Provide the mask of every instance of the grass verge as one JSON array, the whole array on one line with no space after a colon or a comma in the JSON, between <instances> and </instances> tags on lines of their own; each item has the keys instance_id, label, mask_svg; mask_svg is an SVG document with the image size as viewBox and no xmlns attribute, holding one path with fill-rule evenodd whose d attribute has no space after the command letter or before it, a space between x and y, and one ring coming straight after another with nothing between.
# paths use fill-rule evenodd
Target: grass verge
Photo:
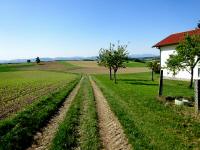
<instances>
[{"instance_id":1,"label":"grass verge","mask_svg":"<svg viewBox=\"0 0 200 150\"><path fill-rule=\"evenodd\" d=\"M32 139L34 134L42 127L44 126L49 119L61 105L66 98L73 89L78 82L78 78L71 82L65 87L61 90L57 92L41 98L38 103L34 103L23 111L19 113L13 118L9 118L1 121L0 124L0 149L24 149L31 144Z\"/></svg>"},{"instance_id":2,"label":"grass verge","mask_svg":"<svg viewBox=\"0 0 200 150\"><path fill-rule=\"evenodd\" d=\"M92 88L87 77L86 76L82 82L82 83L79 91L72 103L66 115L65 119L61 125L60 125L55 137L53 140L51 147L52 150L75 149L73 148L79 147L86 150L93 149L99 149L100 144L98 135L97 122L97 117L94 98Z\"/></svg>"}]
</instances>

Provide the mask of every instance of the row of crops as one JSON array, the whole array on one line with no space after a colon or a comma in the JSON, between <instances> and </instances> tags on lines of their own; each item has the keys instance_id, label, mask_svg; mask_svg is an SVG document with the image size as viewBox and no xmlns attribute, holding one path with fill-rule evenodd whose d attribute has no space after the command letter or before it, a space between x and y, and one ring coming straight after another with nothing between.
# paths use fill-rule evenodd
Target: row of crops
<instances>
[{"instance_id":1,"label":"row of crops","mask_svg":"<svg viewBox=\"0 0 200 150\"><path fill-rule=\"evenodd\" d=\"M68 83L76 78L76 75L63 73L59 73L43 71L17 71L15 72L1 72L0 75L0 115L1 113L0 118L4 118L10 114L10 113L14 113L19 110L33 102L34 102L44 95L52 93L58 91L64 87Z\"/></svg>"},{"instance_id":2,"label":"row of crops","mask_svg":"<svg viewBox=\"0 0 200 150\"><path fill-rule=\"evenodd\" d=\"M33 136L36 132L38 130L46 124L46 123L49 119L61 105L66 98L78 82L78 77L70 82L64 87L60 90L51 94L42 97L39 101L34 103L26 108L25 110L20 112L16 115L10 118L5 119L0 121L0 149L23 149L27 147L30 143L32 140Z\"/></svg>"}]
</instances>

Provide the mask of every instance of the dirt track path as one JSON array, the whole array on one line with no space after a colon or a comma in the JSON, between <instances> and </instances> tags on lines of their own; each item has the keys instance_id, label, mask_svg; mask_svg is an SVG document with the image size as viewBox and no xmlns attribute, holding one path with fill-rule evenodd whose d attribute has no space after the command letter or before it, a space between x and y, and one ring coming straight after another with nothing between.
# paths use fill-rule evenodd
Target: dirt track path
<instances>
[{"instance_id":1,"label":"dirt track path","mask_svg":"<svg viewBox=\"0 0 200 150\"><path fill-rule=\"evenodd\" d=\"M82 83L83 77L80 81L67 98L56 114L52 118L46 126L39 132L34 136L34 140L33 144L26 150L45 150L49 149L49 147L53 139L54 135L55 135L60 123L63 121L66 114L71 104L71 103L75 97L80 87L81 81Z\"/></svg>"},{"instance_id":2,"label":"dirt track path","mask_svg":"<svg viewBox=\"0 0 200 150\"><path fill-rule=\"evenodd\" d=\"M125 135L124 133L121 125L117 118L111 110L106 100L101 91L96 84L90 77L90 79L93 89L96 101L96 105L98 114L100 135L101 141L102 141L103 149L110 150L131 150L132 148L132 147L129 143L128 145L128 140Z\"/></svg>"}]
</instances>

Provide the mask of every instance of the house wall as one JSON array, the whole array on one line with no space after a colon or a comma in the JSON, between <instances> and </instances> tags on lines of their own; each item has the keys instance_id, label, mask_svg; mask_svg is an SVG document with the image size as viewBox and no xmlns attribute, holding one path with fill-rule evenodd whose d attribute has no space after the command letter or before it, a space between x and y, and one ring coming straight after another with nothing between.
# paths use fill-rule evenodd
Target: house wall
<instances>
[{"instance_id":1,"label":"house wall","mask_svg":"<svg viewBox=\"0 0 200 150\"><path fill-rule=\"evenodd\" d=\"M173 54L174 54L175 50L175 49L177 45L172 45L170 46L165 46L160 48L161 54L160 52L161 62L161 67L163 71L163 74L164 78L168 78L188 80L191 78L191 74L189 73L187 73L189 72L185 70L179 71L177 75L173 76L172 71L171 73L168 69L164 68L166 67L166 62L170 55ZM200 68L200 64L197 64L195 68L194 69L194 79L197 79L198 77L198 68Z\"/></svg>"}]
</instances>

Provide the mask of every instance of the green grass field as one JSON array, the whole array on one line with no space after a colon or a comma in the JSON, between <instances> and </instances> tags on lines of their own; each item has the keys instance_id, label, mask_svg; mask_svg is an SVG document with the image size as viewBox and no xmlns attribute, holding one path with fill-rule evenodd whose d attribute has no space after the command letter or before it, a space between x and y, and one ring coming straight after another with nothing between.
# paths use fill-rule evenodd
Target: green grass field
<instances>
[{"instance_id":1,"label":"green grass field","mask_svg":"<svg viewBox=\"0 0 200 150\"><path fill-rule=\"evenodd\" d=\"M127 61L129 62L125 63L125 66L128 67L147 67L147 64L145 63L132 61Z\"/></svg>"},{"instance_id":2,"label":"green grass field","mask_svg":"<svg viewBox=\"0 0 200 150\"><path fill-rule=\"evenodd\" d=\"M59 61L60 64L63 64L66 68L67 69L71 70L81 68L78 66L73 64L68 61Z\"/></svg>"},{"instance_id":3,"label":"green grass field","mask_svg":"<svg viewBox=\"0 0 200 150\"><path fill-rule=\"evenodd\" d=\"M4 72L13 71L23 70L24 68L31 67L35 65L34 63L22 63L18 64L0 64L0 72Z\"/></svg>"},{"instance_id":4,"label":"green grass field","mask_svg":"<svg viewBox=\"0 0 200 150\"><path fill-rule=\"evenodd\" d=\"M129 142L133 145L134 149L185 149L196 148L200 147L200 143L198 139L200 138L200 121L196 120L189 116L185 116L180 114L182 108L178 107L166 106L156 100L156 98L158 91L158 76L156 76L156 81L150 81L151 76L147 73L137 73L139 74L119 75L118 78L118 84L114 84L106 75L95 75L94 78L102 90L108 101L113 111L117 116L124 128L125 132L129 138ZM193 96L193 90L188 89L188 82L180 81L176 81L164 80L164 95L177 96Z\"/></svg>"},{"instance_id":5,"label":"green grass field","mask_svg":"<svg viewBox=\"0 0 200 150\"><path fill-rule=\"evenodd\" d=\"M155 81L151 81L151 72L143 73L121 74L117 75L118 80L118 84L114 84L114 82L109 80L109 76L100 74L91 75L101 89L109 104L112 110L118 118L123 127L124 131L128 138L131 145L136 149L172 149L176 150L193 149L200 147L200 121L199 117L194 117L194 107L180 107L172 105L167 105L157 100L159 80L159 75L155 74ZM69 63L63 61L59 62L45 63L40 65L32 64L18 64L0 65L0 112L1 116L0 125L0 149L23 149L29 147L36 132L46 125L49 120L55 113L78 82L80 78L80 74L84 74L83 72L79 74L66 73L70 70L83 68L90 64L99 69L95 62L81 62L80 66L75 64L80 62ZM60 125L51 145L51 149L71 149L78 147L81 149L101 149L101 140L100 142L96 105L93 91L87 76L85 76L80 88L66 115L64 120ZM188 88L189 83L185 81L180 81L164 80L163 96L179 96L192 97L194 93L193 89ZM128 67L132 69L139 67L146 67L145 63L130 62Z\"/></svg>"}]
</instances>

